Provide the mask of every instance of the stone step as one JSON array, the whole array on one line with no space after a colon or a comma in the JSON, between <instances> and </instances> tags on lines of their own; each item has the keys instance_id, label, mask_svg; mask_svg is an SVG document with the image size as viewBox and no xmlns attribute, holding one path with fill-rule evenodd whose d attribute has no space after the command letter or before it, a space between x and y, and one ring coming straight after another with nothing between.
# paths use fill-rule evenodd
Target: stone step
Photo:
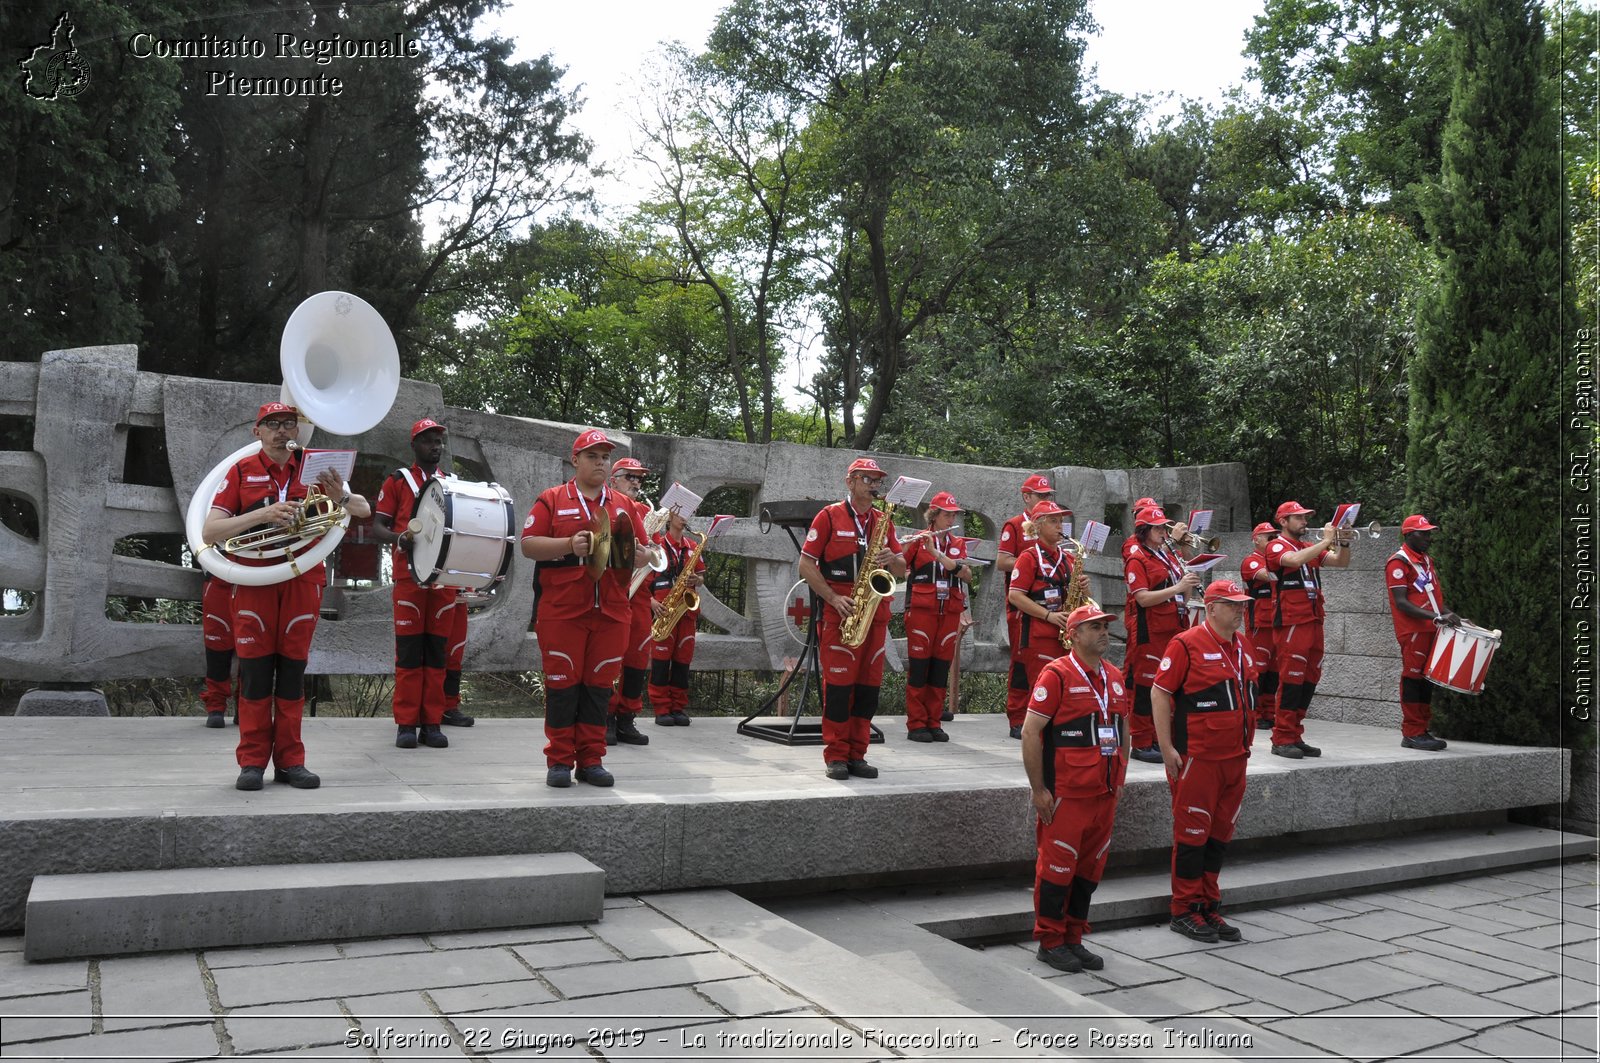
<instances>
[{"instance_id":1,"label":"stone step","mask_svg":"<svg viewBox=\"0 0 1600 1063\"><path fill-rule=\"evenodd\" d=\"M27 900L24 952L29 961L186 949L216 948L595 921L601 918L605 887L604 870L572 852L445 859L389 860L36 876Z\"/></svg>"},{"instance_id":2,"label":"stone step","mask_svg":"<svg viewBox=\"0 0 1600 1063\"><path fill-rule=\"evenodd\" d=\"M1297 846L1283 851L1257 851L1230 857L1223 879L1224 901L1230 911L1425 883L1446 878L1531 866L1561 860L1594 859L1598 840L1589 836L1509 823L1492 827L1431 830L1425 833L1338 844ZM865 903L948 939L964 940L1030 933L1033 923L1032 882L1019 880L948 886L862 891L856 895ZM1170 875L1165 868L1151 871L1109 872L1093 898L1093 924L1103 928L1166 919L1170 892Z\"/></svg>"}]
</instances>

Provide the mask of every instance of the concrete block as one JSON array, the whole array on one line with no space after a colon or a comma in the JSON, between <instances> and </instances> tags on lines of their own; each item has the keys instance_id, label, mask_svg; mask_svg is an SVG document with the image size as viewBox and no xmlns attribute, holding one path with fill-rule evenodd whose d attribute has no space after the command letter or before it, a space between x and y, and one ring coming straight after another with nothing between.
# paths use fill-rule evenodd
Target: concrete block
<instances>
[{"instance_id":1,"label":"concrete block","mask_svg":"<svg viewBox=\"0 0 1600 1063\"><path fill-rule=\"evenodd\" d=\"M21 696L16 709L16 716L91 717L110 717L110 711L104 694L97 690L30 690Z\"/></svg>"},{"instance_id":2,"label":"concrete block","mask_svg":"<svg viewBox=\"0 0 1600 1063\"><path fill-rule=\"evenodd\" d=\"M186 869L37 877L27 904L25 955L30 961L82 956L379 936L398 928L426 932L599 920L606 877L601 869L573 853L489 857Z\"/></svg>"}]
</instances>

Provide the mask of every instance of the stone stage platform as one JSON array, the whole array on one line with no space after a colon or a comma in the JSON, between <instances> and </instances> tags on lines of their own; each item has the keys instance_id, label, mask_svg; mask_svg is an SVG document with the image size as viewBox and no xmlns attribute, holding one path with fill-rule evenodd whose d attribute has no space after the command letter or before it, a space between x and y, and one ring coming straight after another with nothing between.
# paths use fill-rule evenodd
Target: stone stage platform
<instances>
[{"instance_id":1,"label":"stone stage platform","mask_svg":"<svg viewBox=\"0 0 1600 1063\"><path fill-rule=\"evenodd\" d=\"M310 765L325 781L317 791L270 784L257 794L235 791L234 730L207 730L197 718L0 718L0 920L0 930L21 930L28 887L36 874L558 852L575 852L603 868L611 895L720 886L783 891L976 876L1025 868L1032 861L1033 833L1018 743L1008 738L1003 715L958 717L946 745L913 744L905 738L903 717L879 718L889 740L868 753L883 773L878 780L827 781L818 747L791 747L736 735L733 718L697 718L690 728L645 726L649 747L615 746L605 761L618 779L615 789L545 787L539 720L481 720L471 729L448 729L450 749L396 750L393 725L382 719L312 719L304 725ZM1307 737L1326 751L1319 760L1292 761L1268 756L1266 736L1258 736L1237 839L1244 850L1252 839L1332 840L1402 834L1422 826L1492 825L1513 808L1559 804L1567 796L1569 756L1561 750L1454 743L1442 754L1403 750L1394 731L1312 720ZM1120 808L1113 850L1119 863L1158 861L1170 841L1168 797L1160 766L1135 763Z\"/></svg>"}]
</instances>

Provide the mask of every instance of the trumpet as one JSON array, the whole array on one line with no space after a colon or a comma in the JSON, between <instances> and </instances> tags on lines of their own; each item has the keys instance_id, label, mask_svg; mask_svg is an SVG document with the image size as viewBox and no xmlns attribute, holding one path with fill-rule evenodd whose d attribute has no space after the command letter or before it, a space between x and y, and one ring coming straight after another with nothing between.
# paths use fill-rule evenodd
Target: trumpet
<instances>
[{"instance_id":1,"label":"trumpet","mask_svg":"<svg viewBox=\"0 0 1600 1063\"><path fill-rule=\"evenodd\" d=\"M1327 556L1331 559L1336 558L1340 547L1350 548L1359 541L1363 532L1370 538L1378 538L1384 529L1381 523L1377 521L1373 521L1362 530L1354 527L1344 528L1336 528L1333 546L1327 552Z\"/></svg>"},{"instance_id":2,"label":"trumpet","mask_svg":"<svg viewBox=\"0 0 1600 1063\"><path fill-rule=\"evenodd\" d=\"M1220 535L1202 539L1197 536L1192 532L1186 532L1182 538L1174 538L1171 542L1180 547L1208 552L1215 552L1220 544Z\"/></svg>"}]
</instances>

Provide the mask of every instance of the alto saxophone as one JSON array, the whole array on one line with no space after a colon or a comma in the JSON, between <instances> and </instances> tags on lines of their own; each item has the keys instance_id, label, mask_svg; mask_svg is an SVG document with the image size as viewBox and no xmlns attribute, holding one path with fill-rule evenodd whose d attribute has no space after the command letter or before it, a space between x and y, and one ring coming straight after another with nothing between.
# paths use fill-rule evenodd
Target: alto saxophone
<instances>
[{"instance_id":1,"label":"alto saxophone","mask_svg":"<svg viewBox=\"0 0 1600 1063\"><path fill-rule=\"evenodd\" d=\"M1084 583L1084 590L1078 591L1078 576L1085 571L1083 567L1086 555L1086 548L1082 542L1068 537L1067 542L1071 543L1073 552L1072 575L1065 603L1062 611L1068 615L1081 606L1092 603L1098 611L1099 607L1088 594L1086 573ZM1071 651L1072 640L1064 627L1059 632L1059 640L1063 650Z\"/></svg>"},{"instance_id":2,"label":"alto saxophone","mask_svg":"<svg viewBox=\"0 0 1600 1063\"><path fill-rule=\"evenodd\" d=\"M664 642L670 638L679 622L686 613L699 611L700 602L698 594L689 588L688 584L705 546L708 536L702 534L700 540L683 562L683 567L668 594L661 602L665 611L652 622L650 638L656 642Z\"/></svg>"},{"instance_id":3,"label":"alto saxophone","mask_svg":"<svg viewBox=\"0 0 1600 1063\"><path fill-rule=\"evenodd\" d=\"M840 638L842 645L852 648L860 647L865 641L877 608L882 601L892 596L894 589L893 575L886 569L868 567L884 546L889 528L892 523L892 506L886 504L879 512L879 517L861 561L851 595L853 610L840 625Z\"/></svg>"}]
</instances>

